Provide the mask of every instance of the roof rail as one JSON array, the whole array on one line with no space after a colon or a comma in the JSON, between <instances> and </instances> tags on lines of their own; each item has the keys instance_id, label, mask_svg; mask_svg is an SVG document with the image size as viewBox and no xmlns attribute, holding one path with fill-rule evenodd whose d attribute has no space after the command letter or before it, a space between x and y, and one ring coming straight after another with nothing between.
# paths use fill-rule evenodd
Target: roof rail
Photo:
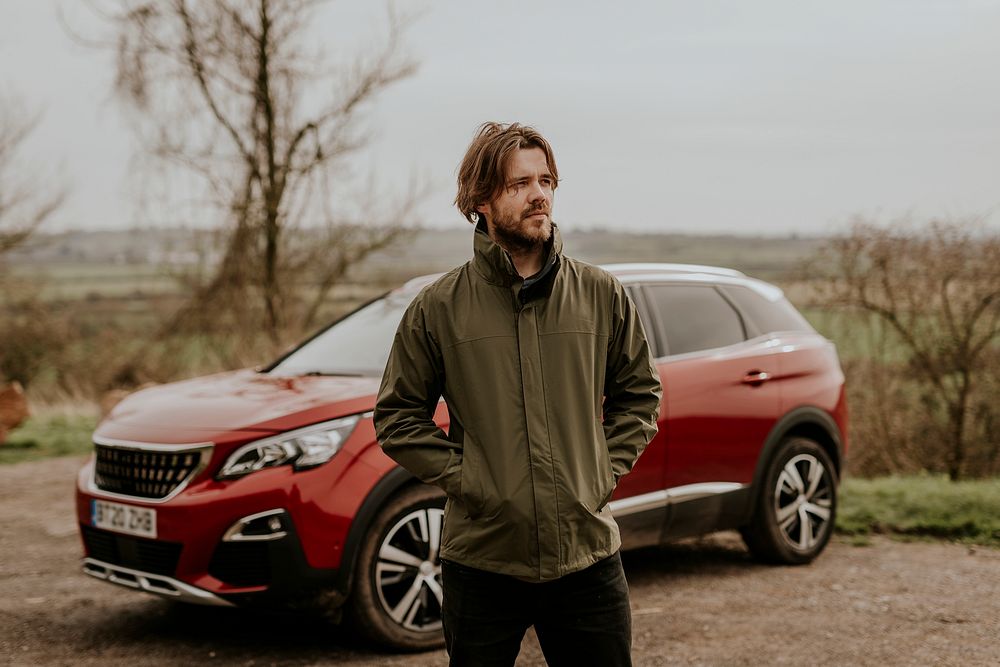
<instances>
[{"instance_id":1,"label":"roof rail","mask_svg":"<svg viewBox=\"0 0 1000 667\"><path fill-rule=\"evenodd\" d=\"M732 269L705 265L666 263L617 263L599 265L605 270L616 273L661 273L713 275L740 278L748 277L742 272ZM404 292L417 291L445 274L443 273L436 273L414 277L397 289Z\"/></svg>"},{"instance_id":2,"label":"roof rail","mask_svg":"<svg viewBox=\"0 0 1000 667\"><path fill-rule=\"evenodd\" d=\"M743 272L733 269L704 265L668 263L618 263L616 264L601 264L602 269L612 272L656 272L679 273L697 273L735 277L746 277Z\"/></svg>"}]
</instances>

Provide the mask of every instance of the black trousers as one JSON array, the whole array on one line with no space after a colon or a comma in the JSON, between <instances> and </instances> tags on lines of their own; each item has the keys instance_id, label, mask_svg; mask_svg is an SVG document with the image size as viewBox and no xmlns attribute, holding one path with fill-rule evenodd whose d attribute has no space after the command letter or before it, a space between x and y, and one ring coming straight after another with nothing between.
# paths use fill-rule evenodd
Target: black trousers
<instances>
[{"instance_id":1,"label":"black trousers","mask_svg":"<svg viewBox=\"0 0 1000 667\"><path fill-rule=\"evenodd\" d=\"M631 665L631 618L628 589L619 554L617 553L585 569L552 581L540 583L525 582L509 576L484 571L442 560L443 606L443 626L451 667L513 666L526 630L533 625L546 661L551 667L597 665L611 667Z\"/></svg>"}]
</instances>

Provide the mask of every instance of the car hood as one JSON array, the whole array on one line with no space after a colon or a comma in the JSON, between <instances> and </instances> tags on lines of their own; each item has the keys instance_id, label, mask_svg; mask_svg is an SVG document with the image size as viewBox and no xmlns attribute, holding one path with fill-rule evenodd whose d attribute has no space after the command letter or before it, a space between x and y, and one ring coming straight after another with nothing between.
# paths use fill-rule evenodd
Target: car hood
<instances>
[{"instance_id":1,"label":"car hood","mask_svg":"<svg viewBox=\"0 0 1000 667\"><path fill-rule=\"evenodd\" d=\"M127 431L134 440L162 440L165 431L175 434L170 440L214 440L216 435L231 434L235 431L277 433L325 420L373 410L380 379L375 377L314 376L300 377L277 377L247 369L151 387L131 394L115 406L97 432L112 435ZM140 437L147 428L150 435Z\"/></svg>"}]
</instances>

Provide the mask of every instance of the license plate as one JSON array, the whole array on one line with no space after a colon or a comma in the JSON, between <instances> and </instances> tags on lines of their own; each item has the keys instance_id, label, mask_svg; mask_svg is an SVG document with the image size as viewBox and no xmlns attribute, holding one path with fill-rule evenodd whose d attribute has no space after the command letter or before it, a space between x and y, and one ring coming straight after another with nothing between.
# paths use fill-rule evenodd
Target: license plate
<instances>
[{"instance_id":1,"label":"license plate","mask_svg":"<svg viewBox=\"0 0 1000 667\"><path fill-rule=\"evenodd\" d=\"M145 508L93 499L91 503L91 513L92 525L98 528L150 538L156 538L156 509Z\"/></svg>"}]
</instances>

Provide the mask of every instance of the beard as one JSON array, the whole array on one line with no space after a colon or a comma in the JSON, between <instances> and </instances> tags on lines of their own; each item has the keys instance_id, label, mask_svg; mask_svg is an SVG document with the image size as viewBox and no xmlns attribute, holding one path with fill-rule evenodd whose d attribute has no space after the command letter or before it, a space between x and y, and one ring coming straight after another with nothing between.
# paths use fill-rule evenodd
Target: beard
<instances>
[{"instance_id":1,"label":"beard","mask_svg":"<svg viewBox=\"0 0 1000 667\"><path fill-rule=\"evenodd\" d=\"M493 235L498 244L511 253L520 253L533 251L548 242L552 235L552 222L546 207L529 207L518 213L506 213L491 206L490 209ZM545 219L540 223L528 219L532 214L545 213Z\"/></svg>"}]
</instances>

